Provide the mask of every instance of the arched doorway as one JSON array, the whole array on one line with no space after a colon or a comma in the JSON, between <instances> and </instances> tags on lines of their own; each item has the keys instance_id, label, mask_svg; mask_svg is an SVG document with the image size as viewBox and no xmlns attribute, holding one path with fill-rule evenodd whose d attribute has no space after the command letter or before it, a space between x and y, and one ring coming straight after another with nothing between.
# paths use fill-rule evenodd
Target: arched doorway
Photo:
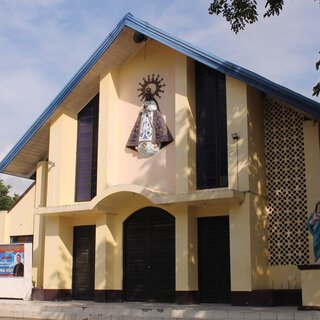
<instances>
[{"instance_id":1,"label":"arched doorway","mask_svg":"<svg viewBox=\"0 0 320 320\"><path fill-rule=\"evenodd\" d=\"M171 302L175 302L175 218L167 212L159 208L151 207L146 207L132 214L124 223L124 281L123 285L124 291L124 299L127 301L142 301Z\"/></svg>"}]
</instances>

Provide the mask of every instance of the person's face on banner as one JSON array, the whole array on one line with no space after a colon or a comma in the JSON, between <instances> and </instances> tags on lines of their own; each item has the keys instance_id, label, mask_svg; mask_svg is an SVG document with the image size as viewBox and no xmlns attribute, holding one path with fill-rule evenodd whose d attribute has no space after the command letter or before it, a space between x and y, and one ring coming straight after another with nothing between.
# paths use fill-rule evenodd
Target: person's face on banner
<instances>
[{"instance_id":1,"label":"person's face on banner","mask_svg":"<svg viewBox=\"0 0 320 320\"><path fill-rule=\"evenodd\" d=\"M18 254L16 256L17 263L20 263L21 261L21 256L22 255Z\"/></svg>"}]
</instances>

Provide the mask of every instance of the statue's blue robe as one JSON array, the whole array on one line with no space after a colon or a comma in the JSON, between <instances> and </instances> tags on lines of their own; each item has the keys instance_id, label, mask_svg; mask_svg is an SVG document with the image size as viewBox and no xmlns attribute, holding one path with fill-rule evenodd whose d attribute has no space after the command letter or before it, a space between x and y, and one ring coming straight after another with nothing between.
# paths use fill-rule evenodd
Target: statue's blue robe
<instances>
[{"instance_id":1,"label":"statue's blue robe","mask_svg":"<svg viewBox=\"0 0 320 320\"><path fill-rule=\"evenodd\" d=\"M316 221L314 225L312 227L310 223L310 222L313 218L315 214L316 213L312 212L306 224L309 231L312 234L313 238L313 245L315 260L317 261L319 258L320 260L320 220Z\"/></svg>"}]
</instances>

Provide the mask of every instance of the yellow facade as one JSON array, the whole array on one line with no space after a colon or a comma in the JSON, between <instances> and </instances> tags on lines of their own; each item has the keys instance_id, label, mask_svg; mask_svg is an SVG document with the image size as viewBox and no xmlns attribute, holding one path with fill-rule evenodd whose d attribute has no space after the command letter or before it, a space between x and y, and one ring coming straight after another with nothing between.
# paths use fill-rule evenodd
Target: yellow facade
<instances>
[{"instance_id":1,"label":"yellow facade","mask_svg":"<svg viewBox=\"0 0 320 320\"><path fill-rule=\"evenodd\" d=\"M119 66L98 69L99 83L96 91L91 93L86 102L99 92L99 116L97 182L97 194L91 201L75 202L77 142L77 112L66 104L53 115L49 124L49 147L48 158L37 163L35 185L9 213L0 213L1 243L10 242L10 236L33 234L33 279L36 287L41 290L44 298L52 297L59 298L62 291L70 298L73 290L74 245L74 227L94 225L95 229L94 289L106 295L96 300L109 301L108 294L122 291L124 281L124 232L127 219L140 209L151 207L163 209L175 219L175 291L188 298L176 301L196 301L195 297L199 291L199 265L198 220L205 217L228 217L230 240L230 295L240 297L235 303L247 304L249 295L260 290L291 289L301 289L298 269L293 265L269 266L268 217L268 204L264 122L264 96L262 92L230 76L226 76L226 92L228 171L228 187L206 190L197 190L196 155L197 130L196 115L195 66L194 60L152 39ZM153 157L144 159L136 152L125 146L142 104L137 93L137 87L144 77L151 74L162 75L165 85L165 93L158 102L161 112L175 140ZM319 180L317 167L320 161L318 123L308 119L304 124L305 158L306 164L308 211L312 210L313 203L318 198ZM239 139L232 139L232 133L238 133ZM79 111L84 107L85 103L78 107Z\"/></svg>"}]
</instances>

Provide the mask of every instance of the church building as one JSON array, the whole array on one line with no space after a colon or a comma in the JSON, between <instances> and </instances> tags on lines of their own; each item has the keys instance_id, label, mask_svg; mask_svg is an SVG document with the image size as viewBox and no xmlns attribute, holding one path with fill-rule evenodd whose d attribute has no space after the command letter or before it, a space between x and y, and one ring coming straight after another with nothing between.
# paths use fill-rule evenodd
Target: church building
<instances>
[{"instance_id":1,"label":"church building","mask_svg":"<svg viewBox=\"0 0 320 320\"><path fill-rule=\"evenodd\" d=\"M219 58L169 34L128 13L0 163L0 173L32 179L33 183L10 212L0 212L0 244L32 242L32 300L91 300L101 302L142 301L165 302L182 304L201 303L224 303L234 305L301 305L301 280L298 265L314 264L312 242L305 224L320 195L320 163L319 132L320 104L239 66Z\"/></svg>"}]
</instances>

